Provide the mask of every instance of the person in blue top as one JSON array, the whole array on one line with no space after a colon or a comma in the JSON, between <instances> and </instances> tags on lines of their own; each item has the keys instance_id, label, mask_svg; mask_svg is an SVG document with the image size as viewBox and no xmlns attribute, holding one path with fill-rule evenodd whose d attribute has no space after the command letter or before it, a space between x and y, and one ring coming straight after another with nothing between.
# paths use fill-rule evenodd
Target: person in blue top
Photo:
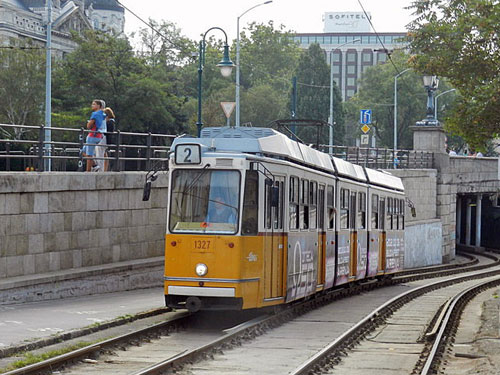
<instances>
[{"instance_id":1,"label":"person in blue top","mask_svg":"<svg viewBox=\"0 0 500 375\"><path fill-rule=\"evenodd\" d=\"M97 167L98 167L93 158L95 154L95 145L99 144L102 140L104 135L105 129L103 131L103 125L105 116L102 109L102 105L100 100L93 100L91 105L92 111L93 111L89 121L87 123L87 129L91 130L88 135L86 139L86 145L83 147L82 152L84 157L88 157L86 167L86 171L89 172L93 170L97 171Z\"/></svg>"},{"instance_id":2,"label":"person in blue top","mask_svg":"<svg viewBox=\"0 0 500 375\"><path fill-rule=\"evenodd\" d=\"M224 223L236 225L236 221L235 208L225 202L225 200L221 194L217 194L214 200L210 200L210 203L206 220L209 223Z\"/></svg>"}]
</instances>

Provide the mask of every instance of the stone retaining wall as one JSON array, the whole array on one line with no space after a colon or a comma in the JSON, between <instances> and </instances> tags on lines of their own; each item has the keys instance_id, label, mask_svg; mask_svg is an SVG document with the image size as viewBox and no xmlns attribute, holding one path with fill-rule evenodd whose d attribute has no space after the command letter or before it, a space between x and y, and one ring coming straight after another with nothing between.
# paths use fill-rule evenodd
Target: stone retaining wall
<instances>
[{"instance_id":1,"label":"stone retaining wall","mask_svg":"<svg viewBox=\"0 0 500 375\"><path fill-rule=\"evenodd\" d=\"M0 173L0 278L30 275L132 260L150 258L163 255L167 194L167 175L162 173L154 183L150 201L142 202L142 190L145 178L145 172L99 173Z\"/></svg>"}]
</instances>

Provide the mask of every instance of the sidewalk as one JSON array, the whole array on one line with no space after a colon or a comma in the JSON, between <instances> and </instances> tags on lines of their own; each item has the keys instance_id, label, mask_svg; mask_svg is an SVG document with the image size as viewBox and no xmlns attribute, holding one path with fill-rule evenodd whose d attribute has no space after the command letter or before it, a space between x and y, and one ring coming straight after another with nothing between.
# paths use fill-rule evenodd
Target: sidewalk
<instances>
[{"instance_id":1,"label":"sidewalk","mask_svg":"<svg viewBox=\"0 0 500 375\"><path fill-rule=\"evenodd\" d=\"M34 340L51 336L55 334L86 327L95 323L99 323L127 315L131 315L156 308L165 307L163 290L160 286L154 288L120 292L39 302L8 305L0 305L0 349Z\"/></svg>"}]
</instances>

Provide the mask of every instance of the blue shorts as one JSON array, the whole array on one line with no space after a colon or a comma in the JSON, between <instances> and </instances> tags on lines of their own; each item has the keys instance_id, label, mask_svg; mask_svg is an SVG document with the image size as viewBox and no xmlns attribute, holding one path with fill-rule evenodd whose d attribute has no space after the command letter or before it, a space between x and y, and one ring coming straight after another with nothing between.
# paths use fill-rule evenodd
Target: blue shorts
<instances>
[{"instance_id":1,"label":"blue shorts","mask_svg":"<svg viewBox=\"0 0 500 375\"><path fill-rule=\"evenodd\" d=\"M89 145L85 145L82 150L86 155L90 156L94 156L95 152L95 145L99 144L102 140L102 138L93 137L87 136L86 143L90 144Z\"/></svg>"}]
</instances>

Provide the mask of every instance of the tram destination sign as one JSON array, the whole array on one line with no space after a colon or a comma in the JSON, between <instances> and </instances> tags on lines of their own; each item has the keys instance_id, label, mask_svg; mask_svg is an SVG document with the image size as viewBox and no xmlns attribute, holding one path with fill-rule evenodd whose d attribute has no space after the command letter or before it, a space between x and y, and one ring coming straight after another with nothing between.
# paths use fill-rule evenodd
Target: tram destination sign
<instances>
[{"instance_id":1,"label":"tram destination sign","mask_svg":"<svg viewBox=\"0 0 500 375\"><path fill-rule=\"evenodd\" d=\"M175 164L201 164L201 149L199 144L180 144L175 147Z\"/></svg>"}]
</instances>

